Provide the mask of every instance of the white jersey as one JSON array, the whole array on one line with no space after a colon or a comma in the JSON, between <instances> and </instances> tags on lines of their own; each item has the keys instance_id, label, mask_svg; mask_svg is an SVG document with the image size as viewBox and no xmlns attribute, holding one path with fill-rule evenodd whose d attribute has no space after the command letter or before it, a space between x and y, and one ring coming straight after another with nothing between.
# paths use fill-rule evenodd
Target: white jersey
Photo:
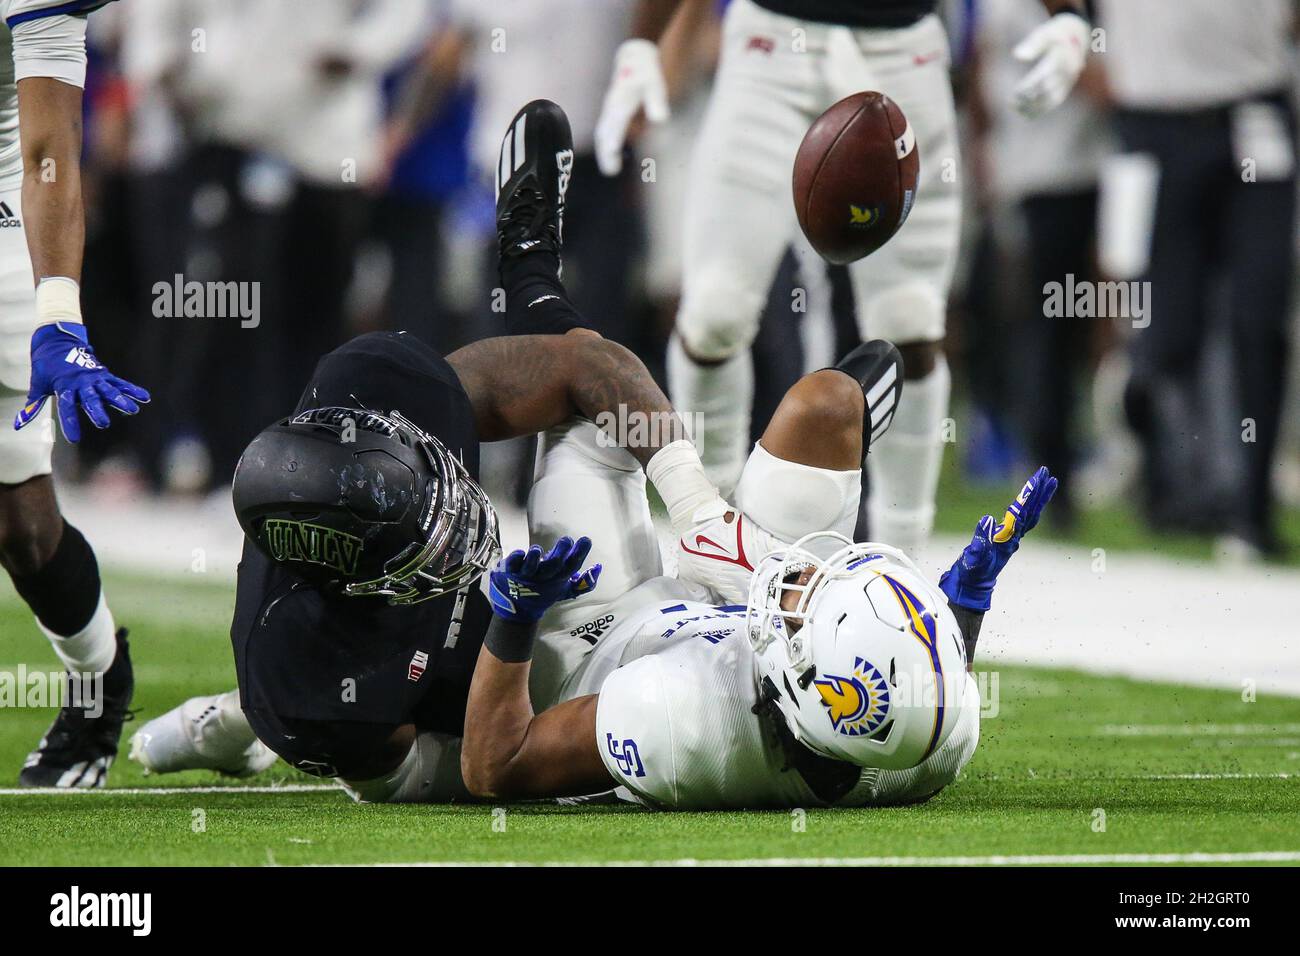
<instances>
[{"instance_id":1,"label":"white jersey","mask_svg":"<svg viewBox=\"0 0 1300 956\"><path fill-rule=\"evenodd\" d=\"M759 699L753 653L744 631L744 605L713 605L689 599L699 590L670 578L656 578L625 596L625 607L641 594L648 598L614 624L583 663L566 697L599 694L596 723L597 746L608 769L636 801L652 807L682 809L803 807L824 805L797 770L789 769L782 746L764 718L752 712ZM973 754L978 741L978 706L964 710L967 715L945 744L918 767L907 771L862 770L857 785L834 805L855 806L907 803L925 799L951 782ZM674 587L686 600L673 600ZM979 693L971 679L970 693Z\"/></svg>"},{"instance_id":2,"label":"white jersey","mask_svg":"<svg viewBox=\"0 0 1300 956\"><path fill-rule=\"evenodd\" d=\"M78 86L84 85L85 65L84 34L84 18L78 16L105 5L112 0L0 0L0 108L0 190L16 189L21 182L22 170L16 80L28 76L50 76Z\"/></svg>"}]
</instances>

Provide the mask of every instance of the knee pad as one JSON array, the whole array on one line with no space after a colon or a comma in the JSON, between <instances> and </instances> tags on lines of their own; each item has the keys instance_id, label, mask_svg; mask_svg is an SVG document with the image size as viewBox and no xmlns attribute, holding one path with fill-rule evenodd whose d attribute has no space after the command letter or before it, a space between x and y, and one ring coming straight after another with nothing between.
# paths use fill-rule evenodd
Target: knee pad
<instances>
[{"instance_id":1,"label":"knee pad","mask_svg":"<svg viewBox=\"0 0 1300 956\"><path fill-rule=\"evenodd\" d=\"M864 338L882 338L898 344L941 340L944 336L946 321L946 306L944 298L934 286L928 283L915 281L881 289L870 294L866 301L858 303L860 332Z\"/></svg>"},{"instance_id":2,"label":"knee pad","mask_svg":"<svg viewBox=\"0 0 1300 956\"><path fill-rule=\"evenodd\" d=\"M378 803L441 803L467 799L469 795L463 783L460 770L461 738L433 732L420 732L400 765L387 775L364 781L341 781L344 788L357 802Z\"/></svg>"},{"instance_id":3,"label":"knee pad","mask_svg":"<svg viewBox=\"0 0 1300 956\"><path fill-rule=\"evenodd\" d=\"M743 471L734 496L735 505L748 517L779 539L789 543L811 532L828 530L851 536L857 515L861 490L861 473L859 469L837 471L805 465L778 458L756 443Z\"/></svg>"},{"instance_id":4,"label":"knee pad","mask_svg":"<svg viewBox=\"0 0 1300 956\"><path fill-rule=\"evenodd\" d=\"M739 273L733 275L716 271L689 284L685 290L677 318L676 329L690 355L704 361L721 361L749 348L758 331L760 316L766 297L766 288L749 287L741 280Z\"/></svg>"}]
</instances>

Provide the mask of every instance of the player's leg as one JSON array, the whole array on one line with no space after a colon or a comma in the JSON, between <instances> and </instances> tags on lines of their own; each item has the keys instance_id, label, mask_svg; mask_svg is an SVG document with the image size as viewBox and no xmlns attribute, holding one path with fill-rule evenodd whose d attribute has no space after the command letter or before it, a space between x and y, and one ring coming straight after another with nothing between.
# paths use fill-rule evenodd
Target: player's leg
<instances>
[{"instance_id":1,"label":"player's leg","mask_svg":"<svg viewBox=\"0 0 1300 956\"><path fill-rule=\"evenodd\" d=\"M747 0L736 0L726 14L720 66L690 168L685 214L682 299L668 356L669 392L678 411L700 423L694 438L709 477L726 494L735 485L749 448L749 425L754 386L750 348L776 267L794 230L790 178L795 152L816 107L814 58L792 48L793 30L800 22L766 12Z\"/></svg>"},{"instance_id":2,"label":"player's leg","mask_svg":"<svg viewBox=\"0 0 1300 956\"><path fill-rule=\"evenodd\" d=\"M951 382L942 348L947 298L959 242L960 197L956 121L949 75L947 38L937 18L931 17L902 30L857 31L846 74L855 80L852 88L878 89L895 99L912 125L922 160L915 205L900 231L879 251L849 268L862 338L884 338L897 344L903 356L906 387L890 431L874 450L870 463L870 536L913 553L927 538L933 522L935 497L943 451L943 422L947 415ZM860 67L852 68L854 56L860 57Z\"/></svg>"},{"instance_id":3,"label":"player's leg","mask_svg":"<svg viewBox=\"0 0 1300 956\"><path fill-rule=\"evenodd\" d=\"M1266 169L1258 169L1255 182L1241 182L1239 164L1235 164L1229 209L1228 240L1224 245L1229 262L1231 315L1237 383L1242 418L1254 426L1253 441L1244 442L1245 494L1238 527L1232 530L1254 548L1269 556L1278 556L1283 546L1274 530L1272 472L1281 423L1290 348L1290 302L1295 256L1290 238L1295 231L1296 179L1293 141L1295 121L1289 103L1273 102L1258 109L1272 110L1285 160Z\"/></svg>"},{"instance_id":4,"label":"player's leg","mask_svg":"<svg viewBox=\"0 0 1300 956\"><path fill-rule=\"evenodd\" d=\"M529 540L547 547L562 535L587 535L593 542L589 563L603 565L599 586L588 594L555 606L543 617L529 685L535 701L559 700L560 689L607 629L599 624L610 604L644 582L662 574L661 554L646 495L646 476L633 454L590 421L576 418L544 434L540 440L535 477L528 501Z\"/></svg>"},{"instance_id":5,"label":"player's leg","mask_svg":"<svg viewBox=\"0 0 1300 956\"><path fill-rule=\"evenodd\" d=\"M464 784L460 769L461 737L435 732L417 732L405 756L395 768L386 773L365 779L341 778L342 786L357 802L376 803L428 803L463 802L472 799Z\"/></svg>"},{"instance_id":6,"label":"player's leg","mask_svg":"<svg viewBox=\"0 0 1300 956\"><path fill-rule=\"evenodd\" d=\"M36 320L31 267L21 222L20 194L17 190L0 194L0 204L12 212L8 229L0 229L0 561L68 672L100 678L95 688L104 708L70 699L26 762L18 780L26 786L100 787L117 752L119 735L134 686L125 632L118 633L102 593L96 556L84 536L61 516L50 475L54 428L49 402L38 420L16 432L11 423L24 404L30 375L29 344Z\"/></svg>"},{"instance_id":7,"label":"player's leg","mask_svg":"<svg viewBox=\"0 0 1300 956\"><path fill-rule=\"evenodd\" d=\"M860 345L834 367L807 374L789 389L749 457L733 496L735 507L707 519L679 542L678 576L709 588L717 600L733 603L745 600L752 570L767 552L815 531L835 531L849 538L854 528L861 489L861 470L864 452L889 430L902 386L901 357L892 344L879 340Z\"/></svg>"},{"instance_id":8,"label":"player's leg","mask_svg":"<svg viewBox=\"0 0 1300 956\"><path fill-rule=\"evenodd\" d=\"M233 777L249 776L271 767L277 756L257 738L241 708L238 690L225 693L191 698L181 705L145 723L131 737L129 759L139 763L148 771L159 774L193 769L214 770Z\"/></svg>"},{"instance_id":9,"label":"player's leg","mask_svg":"<svg viewBox=\"0 0 1300 956\"><path fill-rule=\"evenodd\" d=\"M813 531L828 530L851 536L855 522L862 463L869 447L874 449L893 424L902 386L899 351L887 342L878 340L861 345L834 366L805 375L789 389L750 455L735 493L735 504L746 517L777 538L788 542Z\"/></svg>"}]
</instances>

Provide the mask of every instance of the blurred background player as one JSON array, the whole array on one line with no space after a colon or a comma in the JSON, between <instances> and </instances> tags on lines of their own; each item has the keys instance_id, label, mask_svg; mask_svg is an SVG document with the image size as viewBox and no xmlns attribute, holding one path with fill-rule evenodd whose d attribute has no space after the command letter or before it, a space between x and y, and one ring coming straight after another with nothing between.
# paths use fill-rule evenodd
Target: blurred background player
<instances>
[{"instance_id":1,"label":"blurred background player","mask_svg":"<svg viewBox=\"0 0 1300 956\"><path fill-rule=\"evenodd\" d=\"M747 452L754 381L749 351L772 275L793 234L790 177L794 153L809 124L834 101L861 89L879 90L897 100L915 131L922 160L917 200L907 223L880 252L850 268L860 335L894 340L903 352L907 386L896 419L871 471L870 534L914 552L930 533L942 454L942 422L948 412L950 377L942 350L947 296L957 253L960 205L956 116L949 74L949 43L933 0L733 0L726 14L720 64L710 105L696 149L685 219L683 293L668 357L669 380L675 407L702 416L702 434L695 435L713 480L726 490L734 485ZM656 42L678 7L678 0L641 0L629 39L620 46L595 139L604 172L619 172L628 125L641 109L652 123L667 118L668 108ZM1021 108L1035 115L1059 105L1073 85L1086 57L1090 29L1078 0L1043 0L1053 17L1030 34L1015 53L1033 64L1014 92Z\"/></svg>"},{"instance_id":2,"label":"blurred background player","mask_svg":"<svg viewBox=\"0 0 1300 956\"><path fill-rule=\"evenodd\" d=\"M977 477L997 476L1014 464L1005 453L1014 445L1030 460L1044 462L1060 482L1047 523L1060 530L1076 526L1074 474L1086 455L1086 408L1082 399L1097 338L1117 338L1106 325L1043 316L1043 288L1071 274L1081 281L1096 280L1096 227L1101 169L1114 148L1104 115L1107 102L1102 57L1090 56L1076 86L1062 104L1044 116L1028 117L1015 107L1014 92L1024 70L1013 57L1015 46L1045 18L1040 0L980 0L967 78L970 140L966 149L974 262L966 300L973 310L970 334L957 348L971 394L971 431L978 436L969 465ZM999 359L1000 342L1015 341L1021 358L1015 375L1007 375Z\"/></svg>"},{"instance_id":3,"label":"blurred background player","mask_svg":"<svg viewBox=\"0 0 1300 956\"><path fill-rule=\"evenodd\" d=\"M1136 250L1132 257L1111 256L1116 277L1147 282L1151 291L1149 324L1131 338L1132 375L1125 398L1126 411L1143 447L1145 508L1159 528L1219 532L1232 551L1275 557L1282 550L1275 526L1272 483L1289 354L1291 289L1294 280L1296 188L1293 3L1288 0L1244 0L1231 4L1200 0L1171 4L1157 0L1103 0L1099 8L1110 42L1106 62L1123 162L1118 205L1143 213L1125 218L1129 241L1117 237L1109 248ZM1216 347L1227 360L1226 376L1206 371L1205 352ZM1215 459L1241 463L1242 476L1224 475ZM1243 454L1219 454L1237 444Z\"/></svg>"},{"instance_id":4,"label":"blurred background player","mask_svg":"<svg viewBox=\"0 0 1300 956\"><path fill-rule=\"evenodd\" d=\"M66 439L79 440L81 412L99 429L109 427L108 407L133 415L149 393L115 376L96 360L81 319L80 290L85 226L80 173L82 88L86 77L85 15L107 0L9 0L0 5L6 23L0 29L0 245L0 469L0 561L67 670L94 682L69 699L24 766L18 781L25 786L103 787L132 695L133 679L125 630L117 631L102 592L95 554L82 534L62 517L51 480L55 409Z\"/></svg>"}]
</instances>

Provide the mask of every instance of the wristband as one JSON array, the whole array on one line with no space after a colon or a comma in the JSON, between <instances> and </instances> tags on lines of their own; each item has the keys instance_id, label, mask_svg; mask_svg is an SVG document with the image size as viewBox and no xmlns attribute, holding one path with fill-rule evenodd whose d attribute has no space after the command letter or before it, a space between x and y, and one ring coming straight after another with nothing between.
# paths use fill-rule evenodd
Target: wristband
<instances>
[{"instance_id":1,"label":"wristband","mask_svg":"<svg viewBox=\"0 0 1300 956\"><path fill-rule=\"evenodd\" d=\"M522 622L512 621L493 615L482 644L502 663L523 663L531 660L538 627L537 622Z\"/></svg>"},{"instance_id":2,"label":"wristband","mask_svg":"<svg viewBox=\"0 0 1300 956\"><path fill-rule=\"evenodd\" d=\"M973 664L976 647L982 623L984 612L959 605L949 601L949 607L957 620L965 648L968 667Z\"/></svg>"},{"instance_id":3,"label":"wristband","mask_svg":"<svg viewBox=\"0 0 1300 956\"><path fill-rule=\"evenodd\" d=\"M82 324L82 316L80 306L80 291L78 283L71 278L59 276L41 278L35 292L37 322L37 326L68 323Z\"/></svg>"},{"instance_id":4,"label":"wristband","mask_svg":"<svg viewBox=\"0 0 1300 956\"><path fill-rule=\"evenodd\" d=\"M716 488L707 477L694 444L689 439L679 439L660 448L645 466L646 475L659 493L667 508L671 527L679 534L691 525L693 516L701 507L722 500Z\"/></svg>"}]
</instances>

